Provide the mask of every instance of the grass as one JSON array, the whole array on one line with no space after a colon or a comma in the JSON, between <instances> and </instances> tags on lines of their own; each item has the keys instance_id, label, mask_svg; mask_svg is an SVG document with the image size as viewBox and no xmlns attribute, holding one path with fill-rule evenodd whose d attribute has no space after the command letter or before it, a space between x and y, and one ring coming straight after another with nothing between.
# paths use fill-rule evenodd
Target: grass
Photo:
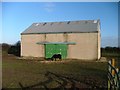
<instances>
[{"instance_id":1,"label":"grass","mask_svg":"<svg viewBox=\"0 0 120 90\"><path fill-rule=\"evenodd\" d=\"M105 52L104 53L103 51L102 56L107 57L120 57L120 54L118 53Z\"/></svg>"},{"instance_id":2,"label":"grass","mask_svg":"<svg viewBox=\"0 0 120 90\"><path fill-rule=\"evenodd\" d=\"M115 62L116 66L117 67L120 69L120 53L114 52L102 52L102 57L106 57L108 60L115 59L116 60L116 64Z\"/></svg>"},{"instance_id":3,"label":"grass","mask_svg":"<svg viewBox=\"0 0 120 90\"><path fill-rule=\"evenodd\" d=\"M86 61L76 60L67 60L63 62L60 61L54 62L45 63L40 61L33 61L25 60L21 60L16 57L12 55L8 55L4 53L3 55L2 68L3 73L2 71L3 76L2 79L3 84L3 88L45 88L43 89L50 88L61 88L61 89L73 87L71 88L89 88L87 87L94 88L102 88L107 87L107 63L105 62Z\"/></svg>"}]
</instances>

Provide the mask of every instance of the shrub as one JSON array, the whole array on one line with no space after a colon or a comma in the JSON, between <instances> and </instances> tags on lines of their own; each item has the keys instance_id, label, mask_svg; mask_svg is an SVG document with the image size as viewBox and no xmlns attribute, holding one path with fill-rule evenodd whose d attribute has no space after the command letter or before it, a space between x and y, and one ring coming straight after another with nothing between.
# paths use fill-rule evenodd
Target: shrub
<instances>
[{"instance_id":1,"label":"shrub","mask_svg":"<svg viewBox=\"0 0 120 90\"><path fill-rule=\"evenodd\" d=\"M8 54L13 54L17 56L20 56L20 47L21 45L19 40L16 44L11 46L8 50Z\"/></svg>"}]
</instances>

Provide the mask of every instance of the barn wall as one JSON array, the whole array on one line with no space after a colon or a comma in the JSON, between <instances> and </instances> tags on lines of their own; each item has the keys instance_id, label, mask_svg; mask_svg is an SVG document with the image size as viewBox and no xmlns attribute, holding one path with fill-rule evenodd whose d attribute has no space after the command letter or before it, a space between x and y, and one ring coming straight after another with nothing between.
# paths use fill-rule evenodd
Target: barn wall
<instances>
[{"instance_id":1,"label":"barn wall","mask_svg":"<svg viewBox=\"0 0 120 90\"><path fill-rule=\"evenodd\" d=\"M65 38L63 34L46 34L46 41L51 42L64 42L65 40Z\"/></svg>"},{"instance_id":2,"label":"barn wall","mask_svg":"<svg viewBox=\"0 0 120 90\"><path fill-rule=\"evenodd\" d=\"M100 59L101 55L101 34L99 30L98 35L98 59Z\"/></svg>"},{"instance_id":3,"label":"barn wall","mask_svg":"<svg viewBox=\"0 0 120 90\"><path fill-rule=\"evenodd\" d=\"M64 42L65 39L64 38L63 34L30 34L28 35L21 35L21 56L25 56L40 57L44 57L45 54L44 49L44 45L35 44L38 42L42 42L46 41L51 42Z\"/></svg>"},{"instance_id":4,"label":"barn wall","mask_svg":"<svg viewBox=\"0 0 120 90\"><path fill-rule=\"evenodd\" d=\"M72 41L76 42L76 45L69 45L68 52L68 58L72 58L83 59L90 59L88 60L98 59L98 40L97 42L98 38L97 39L98 35L97 33L74 33L76 34L73 33L68 35L68 41L70 42L74 42Z\"/></svg>"},{"instance_id":5,"label":"barn wall","mask_svg":"<svg viewBox=\"0 0 120 90\"><path fill-rule=\"evenodd\" d=\"M98 59L100 56L100 42L97 41L101 38L97 38L99 37L99 34L97 33L71 33L69 34L39 34L23 35L21 37L21 56L27 56L40 57L44 57L45 53L44 55L44 45L39 45L35 43L40 42L46 41L51 42L62 42L66 41L71 42L76 42L76 45L68 45L68 54L67 58L85 59Z\"/></svg>"},{"instance_id":6,"label":"barn wall","mask_svg":"<svg viewBox=\"0 0 120 90\"><path fill-rule=\"evenodd\" d=\"M43 34L39 34L35 35L36 34L32 34L30 35L21 35L21 56L26 56L39 57L43 57L44 55L44 45L39 45L35 43L39 42L44 41L44 35Z\"/></svg>"}]
</instances>

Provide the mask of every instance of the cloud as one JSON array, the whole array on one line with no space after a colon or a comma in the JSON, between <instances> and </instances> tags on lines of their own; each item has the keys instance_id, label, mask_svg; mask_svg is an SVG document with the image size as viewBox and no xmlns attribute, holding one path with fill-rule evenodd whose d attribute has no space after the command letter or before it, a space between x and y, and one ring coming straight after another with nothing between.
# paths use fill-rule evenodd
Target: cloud
<instances>
[{"instance_id":1,"label":"cloud","mask_svg":"<svg viewBox=\"0 0 120 90\"><path fill-rule=\"evenodd\" d=\"M55 3L49 2L44 5L44 10L48 12L53 12L55 9Z\"/></svg>"}]
</instances>

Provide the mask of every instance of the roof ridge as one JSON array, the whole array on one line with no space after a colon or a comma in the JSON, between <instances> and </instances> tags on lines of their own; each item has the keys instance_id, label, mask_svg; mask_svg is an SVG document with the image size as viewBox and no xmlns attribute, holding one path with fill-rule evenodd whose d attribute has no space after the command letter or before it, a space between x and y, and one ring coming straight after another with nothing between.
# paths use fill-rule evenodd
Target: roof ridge
<instances>
[{"instance_id":1,"label":"roof ridge","mask_svg":"<svg viewBox=\"0 0 120 90\"><path fill-rule=\"evenodd\" d=\"M99 21L101 19L92 19L90 20L71 20L61 21L57 21L53 22L55 21L52 21L48 22L50 21L38 22L34 22L35 24L38 23L54 23L67 22L76 22L89 21Z\"/></svg>"}]
</instances>

